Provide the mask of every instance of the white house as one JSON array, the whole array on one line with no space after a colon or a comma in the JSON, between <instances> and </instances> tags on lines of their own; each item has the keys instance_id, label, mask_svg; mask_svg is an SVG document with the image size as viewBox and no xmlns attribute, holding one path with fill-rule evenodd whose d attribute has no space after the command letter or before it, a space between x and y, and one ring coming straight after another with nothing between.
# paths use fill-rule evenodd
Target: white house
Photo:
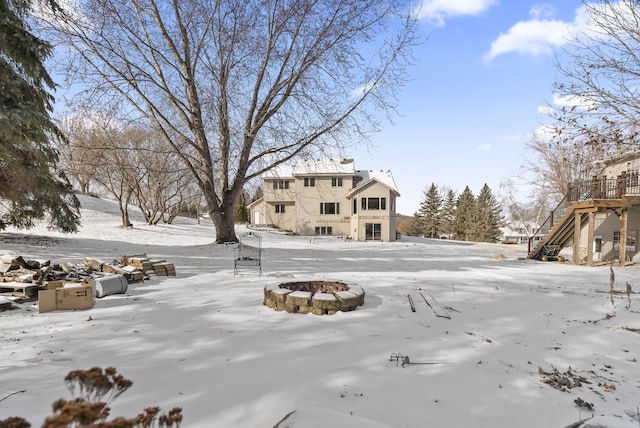
<instances>
[{"instance_id":1,"label":"white house","mask_svg":"<svg viewBox=\"0 0 640 428\"><path fill-rule=\"evenodd\" d=\"M249 205L251 223L271 225L303 235L324 235L341 236L360 241L394 241L396 237L396 198L400 196L391 172L387 170L356 170L352 158L342 160L308 160L300 161L293 166L281 165L263 174L264 196Z\"/></svg>"}]
</instances>

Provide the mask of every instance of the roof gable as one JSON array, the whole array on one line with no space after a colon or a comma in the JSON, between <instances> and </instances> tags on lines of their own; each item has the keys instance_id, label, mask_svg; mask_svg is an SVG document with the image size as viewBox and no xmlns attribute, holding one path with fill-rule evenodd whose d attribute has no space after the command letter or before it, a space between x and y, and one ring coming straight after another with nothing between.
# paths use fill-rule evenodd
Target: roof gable
<instances>
[{"instance_id":1,"label":"roof gable","mask_svg":"<svg viewBox=\"0 0 640 428\"><path fill-rule=\"evenodd\" d=\"M358 170L355 175L360 179L356 186L347 195L347 197L351 197L365 189L368 188L377 183L390 190L396 197L400 196L397 187L390 170Z\"/></svg>"}]
</instances>

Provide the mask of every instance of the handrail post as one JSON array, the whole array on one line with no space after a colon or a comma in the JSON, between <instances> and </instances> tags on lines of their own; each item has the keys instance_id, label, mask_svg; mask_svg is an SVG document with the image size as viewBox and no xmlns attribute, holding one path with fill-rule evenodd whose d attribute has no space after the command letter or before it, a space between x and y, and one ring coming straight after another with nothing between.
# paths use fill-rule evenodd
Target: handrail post
<instances>
[{"instance_id":1,"label":"handrail post","mask_svg":"<svg viewBox=\"0 0 640 428\"><path fill-rule=\"evenodd\" d=\"M623 194L623 189L624 177L626 174L626 172L622 172L622 174L618 175L616 179L616 189L615 198L620 200Z\"/></svg>"},{"instance_id":2,"label":"handrail post","mask_svg":"<svg viewBox=\"0 0 640 428\"><path fill-rule=\"evenodd\" d=\"M601 183L597 175L593 175L595 176L592 176L591 185L591 198L594 199L601 199Z\"/></svg>"}]
</instances>

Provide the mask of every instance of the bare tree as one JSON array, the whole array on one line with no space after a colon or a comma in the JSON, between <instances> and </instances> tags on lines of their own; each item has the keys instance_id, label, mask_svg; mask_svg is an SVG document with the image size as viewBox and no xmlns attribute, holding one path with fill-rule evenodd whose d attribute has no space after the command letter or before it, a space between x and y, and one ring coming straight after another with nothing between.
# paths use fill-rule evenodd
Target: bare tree
<instances>
[{"instance_id":1,"label":"bare tree","mask_svg":"<svg viewBox=\"0 0 640 428\"><path fill-rule=\"evenodd\" d=\"M180 212L185 204L197 203L200 194L194 187L192 177L182 164L177 154L172 151L168 152L160 134L154 130L139 130L144 133L144 137L130 141L135 145L130 153L135 159L136 169L140 175L137 181L138 185L133 190L133 201L140 209L145 219L148 224L156 224L161 221L171 223Z\"/></svg>"},{"instance_id":2,"label":"bare tree","mask_svg":"<svg viewBox=\"0 0 640 428\"><path fill-rule=\"evenodd\" d=\"M532 237L533 235L550 213L550 205L558 202L555 200L549 203L547 194L536 189L529 195L523 195L516 182L512 179L505 179L500 184L500 196L504 210L508 223L524 231L526 237Z\"/></svg>"},{"instance_id":3,"label":"bare tree","mask_svg":"<svg viewBox=\"0 0 640 428\"><path fill-rule=\"evenodd\" d=\"M101 138L96 138L96 130L92 119L84 115L78 115L74 117L67 117L61 121L61 130L67 137L68 141L57 145L57 150L59 154L58 166L63 170L80 193L88 195L94 193L98 190L95 186L98 184L95 178L95 171L97 160L100 156L104 142Z\"/></svg>"},{"instance_id":4,"label":"bare tree","mask_svg":"<svg viewBox=\"0 0 640 428\"><path fill-rule=\"evenodd\" d=\"M584 22L570 36L570 42L557 61L558 77L554 86L560 98L567 102L552 114L563 126L565 134L580 138L584 144L596 145L606 150L628 150L637 145L640 115L640 57L638 53L640 49L640 11L637 0L601 0L584 2Z\"/></svg>"},{"instance_id":5,"label":"bare tree","mask_svg":"<svg viewBox=\"0 0 640 428\"><path fill-rule=\"evenodd\" d=\"M523 172L528 173L529 184L533 186L538 194L537 199L559 202L568 193L571 182L588 180L596 172L594 161L602 159L605 153L601 146L590 144L583 137L567 134L563 126L559 125L555 127L547 126L532 134L527 146L532 156L523 165Z\"/></svg>"},{"instance_id":6,"label":"bare tree","mask_svg":"<svg viewBox=\"0 0 640 428\"><path fill-rule=\"evenodd\" d=\"M63 170L67 171L77 182L84 183L84 187L87 191L90 184L100 194L110 194L118 202L123 227L131 227L128 208L144 176L144 172L137 159L139 150L145 146L147 140L148 132L143 128L120 122L115 118L106 114L86 114L65 121L65 129L68 133L68 144L60 146L61 157L64 161L62 165Z\"/></svg>"},{"instance_id":7,"label":"bare tree","mask_svg":"<svg viewBox=\"0 0 640 428\"><path fill-rule=\"evenodd\" d=\"M139 140L145 137L138 129L121 130L108 126L97 131L97 136L104 144L99 160L95 165L95 178L118 202L123 228L132 226L129 215L129 206L132 202L143 177L140 167L136 161L135 150L141 144Z\"/></svg>"},{"instance_id":8,"label":"bare tree","mask_svg":"<svg viewBox=\"0 0 640 428\"><path fill-rule=\"evenodd\" d=\"M345 0L338 2L321 2L309 0L86 0L63 22L53 22L61 42L66 42L75 55L69 62L70 76L81 79L87 91L81 94L88 103L119 105L122 111L135 112L163 133L165 141L179 156L201 190L216 228L216 243L235 241L234 219L235 203L246 182L275 166L304 154L317 154L327 150L340 152L344 145L364 140L377 124L371 108L393 111L397 91L404 81L412 47L417 41L415 16L404 10L407 4L399 0Z\"/></svg>"}]
</instances>

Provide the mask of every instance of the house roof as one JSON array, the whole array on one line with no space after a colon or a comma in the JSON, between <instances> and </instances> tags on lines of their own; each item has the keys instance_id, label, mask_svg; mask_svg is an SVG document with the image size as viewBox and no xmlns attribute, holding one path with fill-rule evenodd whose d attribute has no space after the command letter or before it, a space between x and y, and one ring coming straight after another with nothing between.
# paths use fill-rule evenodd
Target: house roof
<instances>
[{"instance_id":1,"label":"house roof","mask_svg":"<svg viewBox=\"0 0 640 428\"><path fill-rule=\"evenodd\" d=\"M616 165L621 163L626 162L640 158L640 150L633 150L614 155L605 159L595 162L596 164L600 164L606 167L609 166Z\"/></svg>"},{"instance_id":2,"label":"house roof","mask_svg":"<svg viewBox=\"0 0 640 428\"><path fill-rule=\"evenodd\" d=\"M247 203L247 207L251 209L255 206L257 206L262 203L263 203L264 199L264 197L261 197L253 201L248 204Z\"/></svg>"},{"instance_id":3,"label":"house roof","mask_svg":"<svg viewBox=\"0 0 640 428\"><path fill-rule=\"evenodd\" d=\"M289 178L293 178L293 166L287 165L279 165L262 174L262 179L274 179Z\"/></svg>"},{"instance_id":4,"label":"house roof","mask_svg":"<svg viewBox=\"0 0 640 428\"><path fill-rule=\"evenodd\" d=\"M352 176L355 172L354 163L353 159L349 159L335 160L332 159L328 160L299 160L294 166L288 165L279 165L262 174L263 179L293 178L295 176L314 175L312 176L325 175L347 175Z\"/></svg>"},{"instance_id":5,"label":"house roof","mask_svg":"<svg viewBox=\"0 0 640 428\"><path fill-rule=\"evenodd\" d=\"M400 196L393 176L390 170L357 170L354 175L360 179L355 188L348 193L346 197L350 197L372 184L376 182L390 189L396 196Z\"/></svg>"},{"instance_id":6,"label":"house roof","mask_svg":"<svg viewBox=\"0 0 640 428\"><path fill-rule=\"evenodd\" d=\"M353 175L355 171L353 159L335 160L332 159L328 160L303 160L298 162L293 168L293 175L321 175L325 174L340 175L344 174L347 175Z\"/></svg>"},{"instance_id":7,"label":"house roof","mask_svg":"<svg viewBox=\"0 0 640 428\"><path fill-rule=\"evenodd\" d=\"M310 176L327 175L345 175L357 177L355 188L350 192L349 196L366 187L375 182L377 182L388 188L398 196L400 196L393 176L390 170L354 170L354 159L330 160L301 160L297 162L295 166L287 165L280 165L266 172L262 175L263 179L272 179L293 178L297 176L312 175Z\"/></svg>"}]
</instances>

